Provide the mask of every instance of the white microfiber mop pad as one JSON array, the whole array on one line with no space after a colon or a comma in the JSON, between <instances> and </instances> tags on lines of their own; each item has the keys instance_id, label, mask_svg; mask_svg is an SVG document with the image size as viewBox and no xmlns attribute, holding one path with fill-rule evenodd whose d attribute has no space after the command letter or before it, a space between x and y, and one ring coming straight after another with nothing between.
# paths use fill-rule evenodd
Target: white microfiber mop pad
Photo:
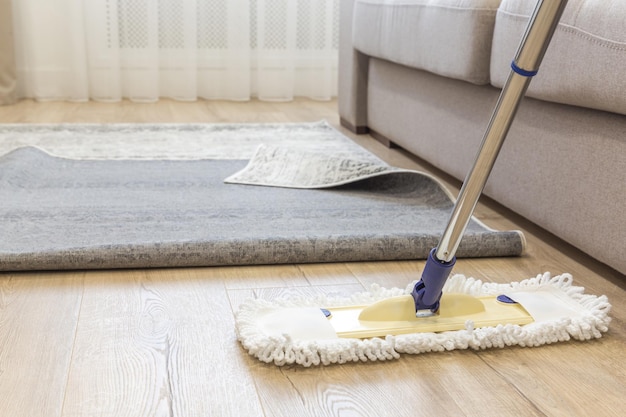
<instances>
[{"instance_id":1,"label":"white microfiber mop pad","mask_svg":"<svg viewBox=\"0 0 626 417\"><path fill-rule=\"evenodd\" d=\"M606 296L584 294L584 288L573 286L572 276L568 274L553 277L548 273L533 278L508 284L486 283L456 274L447 281L443 291L447 293L460 293L473 296L506 295L520 303L535 320L531 323L523 326L507 324L494 327L476 328L469 319L464 330L435 333L417 333L368 339L351 339L334 337L326 326L323 314L318 314L318 307L369 304L387 298L410 293L414 283L404 289L385 289L373 284L371 291L354 295L348 299L322 297L314 298L282 299L273 301L259 300L250 300L242 305L236 315L236 328L239 340L246 350L261 361L278 365L300 364L306 367L313 365L396 359L403 353L413 354L471 348L476 350L517 345L531 347L574 339L579 340L588 340L601 337L608 329L610 321L609 313L611 306ZM275 316L274 324L268 325L265 319L262 325L259 317Z\"/></svg>"}]
</instances>

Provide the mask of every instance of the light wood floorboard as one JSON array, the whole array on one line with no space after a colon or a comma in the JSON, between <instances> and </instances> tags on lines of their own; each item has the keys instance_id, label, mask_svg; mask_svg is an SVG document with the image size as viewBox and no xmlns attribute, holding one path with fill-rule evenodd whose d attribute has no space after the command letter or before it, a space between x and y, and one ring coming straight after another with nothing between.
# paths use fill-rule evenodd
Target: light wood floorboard
<instances>
[{"instance_id":1,"label":"light wood floorboard","mask_svg":"<svg viewBox=\"0 0 626 417\"><path fill-rule=\"evenodd\" d=\"M626 385L626 277L590 258L536 226L487 199L482 199L475 214L492 228L524 230L527 240L526 254L517 258L460 259L455 271L487 281L512 282L545 272L574 274L575 282L591 293L608 295L613 304L611 329L601 340L562 343L538 348L515 348L408 355L396 361L312 368L290 367L280 368L258 362L243 351L235 338L234 311L249 297L315 296L319 294L345 296L367 289L374 283L387 287L403 287L419 276L423 261L101 271L0 273L0 416L22 417L143 416L487 416L623 416ZM160 123L307 122L325 119L354 140L395 166L430 171L456 194L460 183L399 149L388 149L367 135L356 136L339 127L336 103L298 99L291 103L200 101L191 103L164 100L154 103L38 103L28 100L0 108L0 129L3 123Z\"/></svg>"}]
</instances>

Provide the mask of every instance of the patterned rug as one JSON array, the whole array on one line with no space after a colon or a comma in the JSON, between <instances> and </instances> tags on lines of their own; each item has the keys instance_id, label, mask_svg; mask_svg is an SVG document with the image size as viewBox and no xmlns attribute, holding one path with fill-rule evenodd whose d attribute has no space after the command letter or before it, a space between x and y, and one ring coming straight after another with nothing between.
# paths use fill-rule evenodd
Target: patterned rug
<instances>
[{"instance_id":1,"label":"patterned rug","mask_svg":"<svg viewBox=\"0 0 626 417\"><path fill-rule=\"evenodd\" d=\"M323 122L310 124L214 125L4 125L0 131L0 240L0 270L43 270L168 267L423 259L436 244L452 208L451 197L434 178L420 173L392 168ZM457 253L459 257L509 256L522 254L524 238L519 231L495 231L474 220L470 225Z\"/></svg>"}]
</instances>

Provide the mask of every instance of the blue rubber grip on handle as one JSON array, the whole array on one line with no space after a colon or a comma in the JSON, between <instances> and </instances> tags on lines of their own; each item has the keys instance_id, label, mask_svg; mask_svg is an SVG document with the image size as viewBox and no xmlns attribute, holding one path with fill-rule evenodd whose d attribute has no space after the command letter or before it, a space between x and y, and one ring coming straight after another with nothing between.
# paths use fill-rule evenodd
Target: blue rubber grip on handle
<instances>
[{"instance_id":1,"label":"blue rubber grip on handle","mask_svg":"<svg viewBox=\"0 0 626 417\"><path fill-rule=\"evenodd\" d=\"M516 73L522 76L527 77L532 77L538 74L538 70L526 70L519 67L515 61L511 61L511 69Z\"/></svg>"},{"instance_id":2,"label":"blue rubber grip on handle","mask_svg":"<svg viewBox=\"0 0 626 417\"><path fill-rule=\"evenodd\" d=\"M415 301L416 311L429 309L435 313L438 309L443 287L456 261L455 257L449 262L442 262L435 257L436 248L430 252L420 280L415 286L413 290L412 295Z\"/></svg>"}]
</instances>

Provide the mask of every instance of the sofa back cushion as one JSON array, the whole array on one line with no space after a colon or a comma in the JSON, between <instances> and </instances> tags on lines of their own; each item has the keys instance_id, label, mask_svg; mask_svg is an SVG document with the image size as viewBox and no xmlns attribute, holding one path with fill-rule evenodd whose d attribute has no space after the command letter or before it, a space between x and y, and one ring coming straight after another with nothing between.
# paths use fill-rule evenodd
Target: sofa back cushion
<instances>
[{"instance_id":1,"label":"sofa back cushion","mask_svg":"<svg viewBox=\"0 0 626 417\"><path fill-rule=\"evenodd\" d=\"M365 54L429 72L478 84L488 84L490 79L489 73L491 48L496 12L501 0L356 0L354 5L353 46Z\"/></svg>"},{"instance_id":2,"label":"sofa back cushion","mask_svg":"<svg viewBox=\"0 0 626 417\"><path fill-rule=\"evenodd\" d=\"M554 102L569 104L626 114L626 0L569 0L559 25L545 56L538 74L531 83L527 92L527 96ZM503 86L509 73L510 63L516 52L530 16L537 2L525 0L503 0L497 15L493 41L491 65L491 83L498 88Z\"/></svg>"}]
</instances>

